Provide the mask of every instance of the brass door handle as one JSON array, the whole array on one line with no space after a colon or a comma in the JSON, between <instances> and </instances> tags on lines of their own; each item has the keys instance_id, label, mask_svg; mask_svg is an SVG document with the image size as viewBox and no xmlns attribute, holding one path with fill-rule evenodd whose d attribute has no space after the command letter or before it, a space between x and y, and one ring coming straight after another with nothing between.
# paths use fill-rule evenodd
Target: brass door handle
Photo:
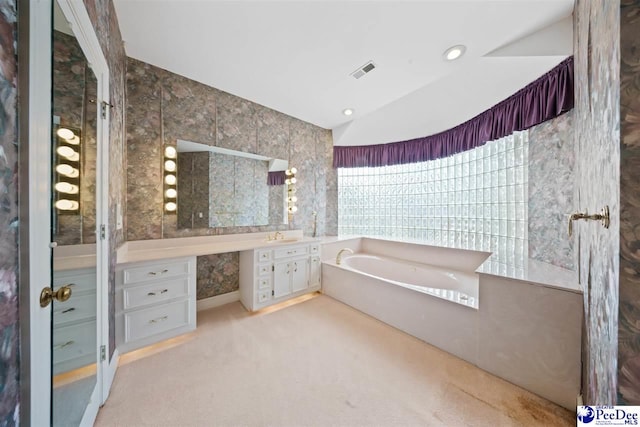
<instances>
[{"instance_id":1,"label":"brass door handle","mask_svg":"<svg viewBox=\"0 0 640 427\"><path fill-rule=\"evenodd\" d=\"M44 308L48 306L52 302L53 298L60 302L65 302L70 298L72 294L71 285L64 285L54 291L49 287L43 288L40 295L40 306Z\"/></svg>"},{"instance_id":2,"label":"brass door handle","mask_svg":"<svg viewBox=\"0 0 640 427\"><path fill-rule=\"evenodd\" d=\"M610 217L609 208L610 207L606 206L602 209L600 214L590 214L577 212L569 216L568 221L568 234L570 238L572 236L573 228L573 221L580 219L589 220L594 220L601 221L602 226L608 229L610 224Z\"/></svg>"}]
</instances>

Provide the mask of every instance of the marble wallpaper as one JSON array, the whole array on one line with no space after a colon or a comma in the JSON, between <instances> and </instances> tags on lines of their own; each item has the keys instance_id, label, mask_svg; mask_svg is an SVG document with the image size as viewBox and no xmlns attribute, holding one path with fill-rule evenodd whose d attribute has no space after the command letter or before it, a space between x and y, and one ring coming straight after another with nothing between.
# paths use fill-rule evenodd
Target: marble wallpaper
<instances>
[{"instance_id":1,"label":"marble wallpaper","mask_svg":"<svg viewBox=\"0 0 640 427\"><path fill-rule=\"evenodd\" d=\"M96 160L97 148L96 141L97 117L96 104L89 101L96 99L97 82L75 37L58 31L53 31L53 115L59 117L61 128L66 126L81 130L81 147L80 211L76 213L56 215L54 223L55 227L54 239L60 245L68 245L88 243L95 243L96 211L95 189L96 183Z\"/></svg>"},{"instance_id":2,"label":"marble wallpaper","mask_svg":"<svg viewBox=\"0 0 640 427\"><path fill-rule=\"evenodd\" d=\"M529 130L528 228L529 257L544 262L575 271L574 247L573 240L567 236L567 216L575 209L573 198L575 155L573 140L573 110L563 115L534 127Z\"/></svg>"},{"instance_id":3,"label":"marble wallpaper","mask_svg":"<svg viewBox=\"0 0 640 427\"><path fill-rule=\"evenodd\" d=\"M197 298L198 300L215 296L239 290L239 252L228 253L216 254L197 257Z\"/></svg>"},{"instance_id":4,"label":"marble wallpaper","mask_svg":"<svg viewBox=\"0 0 640 427\"><path fill-rule=\"evenodd\" d=\"M19 356L20 352L19 338L18 289L18 184L17 180L18 174L17 72L16 51L17 47L16 34L16 25L17 17L15 0L0 0L0 187L0 426L13 426L19 423L20 380L19 376L20 366Z\"/></svg>"},{"instance_id":5,"label":"marble wallpaper","mask_svg":"<svg viewBox=\"0 0 640 427\"><path fill-rule=\"evenodd\" d=\"M611 213L610 229L605 229L597 221L579 221L575 223L575 243L578 253L578 275L584 291L585 320L583 336L583 394L585 403L591 405L612 405L617 401L618 300L619 242L619 224L620 136L619 132L620 114L620 81L619 64L620 42L620 1L595 2L587 0L576 0L574 12L574 41L575 107L573 111L574 130L573 143L576 151L574 201L575 209L586 210L590 213L599 212L603 206L608 205Z\"/></svg>"},{"instance_id":6,"label":"marble wallpaper","mask_svg":"<svg viewBox=\"0 0 640 427\"><path fill-rule=\"evenodd\" d=\"M127 68L127 181L129 185L127 193L127 240L140 240L281 230L300 227L306 235L312 235L316 216L318 235L337 232L337 180L332 166L331 132L249 101L129 57ZM164 215L162 206L161 151L164 144L175 144L178 138L196 142L288 160L290 165L297 168L299 208L292 224L285 225L269 219L269 226L237 226L191 229L177 228L178 215Z\"/></svg>"},{"instance_id":7,"label":"marble wallpaper","mask_svg":"<svg viewBox=\"0 0 640 427\"><path fill-rule=\"evenodd\" d=\"M109 252L109 350L111 358L115 349L115 274L116 250L125 242L124 227L117 229L117 217L119 205L123 213L126 202L126 175L122 172L127 169L124 149L125 135L125 80L126 58L123 42L113 2L109 0L83 0L87 9L109 67L110 95L110 102L113 106L110 110L109 159L109 207L108 212Z\"/></svg>"},{"instance_id":8,"label":"marble wallpaper","mask_svg":"<svg viewBox=\"0 0 640 427\"><path fill-rule=\"evenodd\" d=\"M621 0L620 16L620 135L621 139L620 150L620 262L618 326L618 403L628 405L640 405L640 0Z\"/></svg>"}]
</instances>

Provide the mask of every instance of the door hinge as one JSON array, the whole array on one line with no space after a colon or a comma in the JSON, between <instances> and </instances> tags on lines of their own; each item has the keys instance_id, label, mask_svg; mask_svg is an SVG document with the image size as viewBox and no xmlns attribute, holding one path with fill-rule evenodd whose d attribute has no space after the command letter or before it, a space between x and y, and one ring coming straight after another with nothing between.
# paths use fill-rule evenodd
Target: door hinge
<instances>
[{"instance_id":1,"label":"door hinge","mask_svg":"<svg viewBox=\"0 0 640 427\"><path fill-rule=\"evenodd\" d=\"M106 227L103 223L101 226L100 224L100 236L101 240L105 240L106 236Z\"/></svg>"},{"instance_id":2,"label":"door hinge","mask_svg":"<svg viewBox=\"0 0 640 427\"><path fill-rule=\"evenodd\" d=\"M272 290L272 296L276 295L274 294L274 290Z\"/></svg>"},{"instance_id":3,"label":"door hinge","mask_svg":"<svg viewBox=\"0 0 640 427\"><path fill-rule=\"evenodd\" d=\"M100 348L100 359L101 361L105 361L106 359L106 347L107 346L103 345Z\"/></svg>"}]
</instances>

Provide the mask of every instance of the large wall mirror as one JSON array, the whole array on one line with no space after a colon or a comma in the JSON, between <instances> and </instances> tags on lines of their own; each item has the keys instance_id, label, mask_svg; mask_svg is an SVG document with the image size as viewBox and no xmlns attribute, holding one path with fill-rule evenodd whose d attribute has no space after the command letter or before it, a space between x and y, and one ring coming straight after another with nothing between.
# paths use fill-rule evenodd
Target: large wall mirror
<instances>
[{"instance_id":1,"label":"large wall mirror","mask_svg":"<svg viewBox=\"0 0 640 427\"><path fill-rule=\"evenodd\" d=\"M279 225L287 222L284 181L277 179L288 167L288 161L178 139L177 144L178 159L177 166L177 229Z\"/></svg>"}]
</instances>

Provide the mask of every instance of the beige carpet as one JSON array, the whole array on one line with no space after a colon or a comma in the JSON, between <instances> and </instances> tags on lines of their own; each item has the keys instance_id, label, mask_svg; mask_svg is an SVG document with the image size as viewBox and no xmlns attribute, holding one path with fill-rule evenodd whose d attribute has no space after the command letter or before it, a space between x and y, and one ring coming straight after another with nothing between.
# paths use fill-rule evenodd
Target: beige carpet
<instances>
[{"instance_id":1,"label":"beige carpet","mask_svg":"<svg viewBox=\"0 0 640 427\"><path fill-rule=\"evenodd\" d=\"M140 359L120 364L109 399L98 415L97 426L396 426L442 426L575 425L575 417L572 413L326 296L320 296L277 311L250 315L238 302L199 313L197 331Z\"/></svg>"}]
</instances>

